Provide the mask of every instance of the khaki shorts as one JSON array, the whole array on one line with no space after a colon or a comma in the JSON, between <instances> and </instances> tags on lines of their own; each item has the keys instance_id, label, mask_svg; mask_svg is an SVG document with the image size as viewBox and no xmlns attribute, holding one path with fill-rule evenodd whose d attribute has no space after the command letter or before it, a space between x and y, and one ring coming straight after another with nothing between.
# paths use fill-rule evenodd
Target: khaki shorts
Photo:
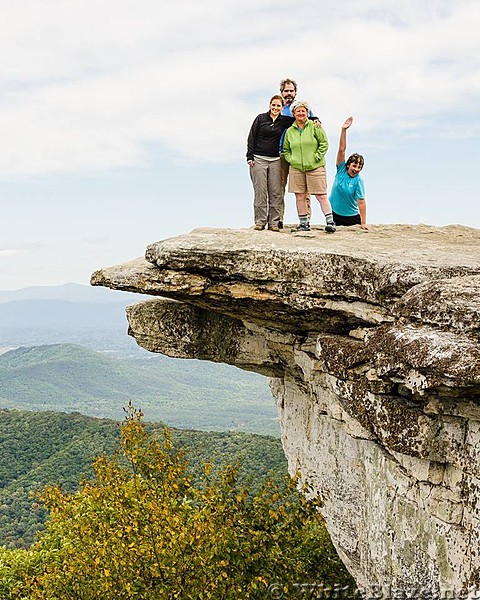
<instances>
[{"instance_id":1,"label":"khaki shorts","mask_svg":"<svg viewBox=\"0 0 480 600\"><path fill-rule=\"evenodd\" d=\"M303 193L307 192L311 194L327 194L327 179L325 166L322 166L310 171L303 172L291 166L289 167L288 191L291 193Z\"/></svg>"}]
</instances>

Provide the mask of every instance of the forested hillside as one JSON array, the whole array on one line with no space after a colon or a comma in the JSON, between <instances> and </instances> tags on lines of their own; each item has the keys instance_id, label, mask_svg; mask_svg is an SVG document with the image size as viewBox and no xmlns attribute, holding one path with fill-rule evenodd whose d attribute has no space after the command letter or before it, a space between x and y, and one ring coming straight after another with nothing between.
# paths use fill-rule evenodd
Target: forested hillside
<instances>
[{"instance_id":1,"label":"forested hillside","mask_svg":"<svg viewBox=\"0 0 480 600\"><path fill-rule=\"evenodd\" d=\"M30 410L77 411L90 416L123 419L123 408L131 400L141 406L147 421L159 421L173 427L223 431L231 430L279 436L279 432L274 401L269 391L266 378L225 365L192 360L177 360L159 355L150 355L141 359L120 359L73 344L55 344L15 349L0 355L0 408L14 408Z\"/></svg>"},{"instance_id":2,"label":"forested hillside","mask_svg":"<svg viewBox=\"0 0 480 600\"><path fill-rule=\"evenodd\" d=\"M97 455L105 452L110 453L116 448L119 432L119 423L111 420L90 418L76 413L32 412L13 410L0 410L0 545L11 547L26 546L32 542L36 531L40 530L45 517L44 512L38 504L38 491L49 483L58 483L67 491L75 489L82 476L90 477L92 473L91 460ZM269 437L239 433L172 430L172 438L175 444L185 449L192 472L197 474L203 463L213 460L218 469L227 464L238 463L240 467L239 474L242 481L249 480L253 488L271 471L281 474L286 472L286 463L279 439ZM160 432L163 427L157 423L148 423L149 431Z\"/></svg>"},{"instance_id":3,"label":"forested hillside","mask_svg":"<svg viewBox=\"0 0 480 600\"><path fill-rule=\"evenodd\" d=\"M228 462L214 469L211 460L193 471L187 460L198 444L185 451L168 430L156 431L146 428L140 412L129 406L126 419L120 429L119 453L97 457L93 466L95 475L82 482L74 493L67 493L58 486L48 486L41 495L49 514L45 529L28 549L0 547L0 597L6 600L41 600L76 598L96 600L190 598L233 600L240 598L265 598L266 594L289 597L298 588L298 582L314 584L314 589L349 591L354 583L333 548L318 508L321 504L318 499L308 500L298 488L298 480L278 471L276 476L255 473L255 479L247 484L234 465L235 453L230 451ZM262 442L258 438L253 446L258 449ZM246 453L244 465L252 458Z\"/></svg>"},{"instance_id":4,"label":"forested hillside","mask_svg":"<svg viewBox=\"0 0 480 600\"><path fill-rule=\"evenodd\" d=\"M305 581L310 578L334 582L349 581L320 518L285 478L287 465L280 442L276 410L266 378L222 364L170 358L145 352L127 335L124 305L136 300L135 296L70 284L56 288L31 288L0 294L0 597L7 599L87 596L117 599L120 588L129 597L167 597L156 578L143 575L159 571L170 574L162 585L171 592L187 585L203 594L206 588L235 589L233 597L263 597L270 582ZM118 473L115 456L124 419L130 401L144 412L148 439L164 439L164 422L170 426L174 457L156 450L152 455L149 441L145 447L121 452ZM39 497L47 484L60 484L67 512L52 510L56 502L50 503L49 532L43 528L46 515ZM146 477L129 481L126 453L147 469ZM187 480L178 470L184 450L194 486L183 489ZM74 544L89 557L89 538L93 544L93 565L72 551ZM88 498L90 492L104 494L104 509L90 498L85 506L81 497ZM152 554L151 536L147 535L153 526L157 530L153 540L154 562L145 559ZM133 573L120 573L122 564L132 565ZM118 474L106 485L102 473ZM117 542L125 549L125 559L115 549ZM232 475L231 464L238 464L238 479ZM221 590L205 597L228 597ZM157 540L164 549L162 557L156 553ZM98 535L98 526L107 533L102 542ZM97 461L95 476L92 461L97 456L107 456ZM42 530L41 541L30 546ZM99 542L103 559L99 565ZM136 484L147 487L140 492Z\"/></svg>"}]
</instances>

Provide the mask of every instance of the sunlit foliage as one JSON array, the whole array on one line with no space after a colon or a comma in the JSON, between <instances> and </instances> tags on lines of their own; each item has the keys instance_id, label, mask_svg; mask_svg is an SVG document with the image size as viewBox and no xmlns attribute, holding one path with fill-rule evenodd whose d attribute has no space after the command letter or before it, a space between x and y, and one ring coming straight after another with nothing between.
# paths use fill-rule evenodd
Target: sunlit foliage
<instances>
[{"instance_id":1,"label":"sunlit foliage","mask_svg":"<svg viewBox=\"0 0 480 600\"><path fill-rule=\"evenodd\" d=\"M268 585L280 581L287 592L295 582L320 582L326 584L349 584L351 580L336 555L315 505L298 492L295 480L279 483L270 478L254 493L238 482L237 468L229 466L216 473L210 464L204 464L203 477L192 479L184 453L173 446L168 430L160 440L145 429L140 412L131 409L121 431L121 453L113 457L102 456L94 463L95 477L89 481L83 481L77 493L65 493L58 486L45 489L43 500L50 515L45 533L29 550L0 551L0 597L8 599L50 599L115 600L131 598L144 599L214 599L265 598Z\"/></svg>"}]
</instances>

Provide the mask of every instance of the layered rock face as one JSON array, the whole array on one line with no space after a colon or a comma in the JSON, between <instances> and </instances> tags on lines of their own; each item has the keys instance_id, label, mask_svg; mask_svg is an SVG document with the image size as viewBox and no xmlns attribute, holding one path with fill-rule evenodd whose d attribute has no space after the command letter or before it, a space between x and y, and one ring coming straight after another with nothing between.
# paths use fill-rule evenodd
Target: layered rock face
<instances>
[{"instance_id":1,"label":"layered rock face","mask_svg":"<svg viewBox=\"0 0 480 600\"><path fill-rule=\"evenodd\" d=\"M303 234L203 229L149 245L144 258L94 272L91 284L159 296L128 307L129 333L146 349L176 357L195 358L223 362L267 375L277 405L284 447L292 475L298 470L324 500L324 513L334 545L360 586L381 585L404 591L460 592L480 586L480 231L459 226L439 228L424 226L377 226L367 233L356 227L340 229L332 236L319 229Z\"/></svg>"}]
</instances>

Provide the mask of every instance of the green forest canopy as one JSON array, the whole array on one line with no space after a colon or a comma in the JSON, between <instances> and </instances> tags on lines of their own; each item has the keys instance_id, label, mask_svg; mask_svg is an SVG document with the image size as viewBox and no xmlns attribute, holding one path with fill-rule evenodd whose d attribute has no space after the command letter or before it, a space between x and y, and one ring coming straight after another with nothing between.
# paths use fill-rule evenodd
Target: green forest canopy
<instances>
[{"instance_id":1,"label":"green forest canopy","mask_svg":"<svg viewBox=\"0 0 480 600\"><path fill-rule=\"evenodd\" d=\"M72 493L62 491L59 486L52 486L43 491L43 499L49 512L46 530L29 550L0 550L0 594L5 600L79 598L86 600L135 598L149 600L175 598L233 600L240 598L264 598L268 590L291 594L298 582L353 589L353 582L334 551L315 502L308 500L297 488L297 482L285 476L282 481L269 477L252 489L240 482L237 468L228 464L218 471L213 471L211 462L204 464L200 473L191 473L185 452L174 445L167 428L160 437L145 428L141 414L130 406L127 419L120 431L121 451L99 457L94 464L95 476L82 482L78 490Z\"/></svg>"}]
</instances>

